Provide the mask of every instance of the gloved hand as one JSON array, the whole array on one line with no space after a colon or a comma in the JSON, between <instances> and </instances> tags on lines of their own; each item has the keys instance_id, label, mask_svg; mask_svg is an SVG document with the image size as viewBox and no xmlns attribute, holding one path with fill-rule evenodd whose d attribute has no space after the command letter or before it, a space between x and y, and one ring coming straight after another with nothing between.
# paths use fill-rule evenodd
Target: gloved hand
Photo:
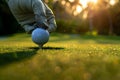
<instances>
[{"instance_id":1,"label":"gloved hand","mask_svg":"<svg viewBox=\"0 0 120 80\"><path fill-rule=\"evenodd\" d=\"M26 33L31 34L32 32L35 28L34 26L28 25L24 25L23 27L26 32Z\"/></svg>"},{"instance_id":2,"label":"gloved hand","mask_svg":"<svg viewBox=\"0 0 120 80\"><path fill-rule=\"evenodd\" d=\"M54 31L55 31L57 26L53 24L49 24L49 26L48 30L50 33Z\"/></svg>"},{"instance_id":3,"label":"gloved hand","mask_svg":"<svg viewBox=\"0 0 120 80\"><path fill-rule=\"evenodd\" d=\"M47 28L48 30L48 25L44 23L37 23L33 25L37 27L35 28L41 28L46 30Z\"/></svg>"}]
</instances>

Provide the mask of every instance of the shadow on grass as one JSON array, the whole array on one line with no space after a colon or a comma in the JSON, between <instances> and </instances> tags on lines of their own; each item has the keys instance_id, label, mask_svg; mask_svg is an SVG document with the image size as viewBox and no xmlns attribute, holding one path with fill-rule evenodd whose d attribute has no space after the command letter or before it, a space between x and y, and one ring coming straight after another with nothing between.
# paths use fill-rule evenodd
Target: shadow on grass
<instances>
[{"instance_id":1,"label":"shadow on grass","mask_svg":"<svg viewBox=\"0 0 120 80\"><path fill-rule=\"evenodd\" d=\"M65 48L62 47L43 47L42 50L61 50ZM28 49L39 49L39 47L31 47Z\"/></svg>"},{"instance_id":2,"label":"shadow on grass","mask_svg":"<svg viewBox=\"0 0 120 80\"><path fill-rule=\"evenodd\" d=\"M0 66L3 66L11 63L14 62L20 61L26 59L30 58L36 54L36 51L39 49L35 48L37 49L33 49L28 51L22 51L8 52L0 54Z\"/></svg>"},{"instance_id":3,"label":"shadow on grass","mask_svg":"<svg viewBox=\"0 0 120 80\"><path fill-rule=\"evenodd\" d=\"M37 50L39 50L39 47L30 47L26 48L26 50L20 51L9 52L3 53L0 54L0 66L3 66L9 64L13 62L16 62L26 59L33 57L36 53ZM42 50L60 50L65 48L59 47L43 47Z\"/></svg>"}]
</instances>

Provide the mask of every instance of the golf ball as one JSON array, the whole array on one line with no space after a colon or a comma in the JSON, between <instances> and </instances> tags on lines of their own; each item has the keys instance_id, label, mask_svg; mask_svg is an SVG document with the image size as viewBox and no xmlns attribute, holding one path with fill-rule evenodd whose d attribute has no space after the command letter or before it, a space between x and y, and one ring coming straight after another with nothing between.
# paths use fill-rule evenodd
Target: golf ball
<instances>
[{"instance_id":1,"label":"golf ball","mask_svg":"<svg viewBox=\"0 0 120 80\"><path fill-rule=\"evenodd\" d=\"M49 32L48 31L41 28L35 28L37 29L33 30L32 35L32 41L37 44L40 45L42 45L48 42L49 38Z\"/></svg>"}]
</instances>

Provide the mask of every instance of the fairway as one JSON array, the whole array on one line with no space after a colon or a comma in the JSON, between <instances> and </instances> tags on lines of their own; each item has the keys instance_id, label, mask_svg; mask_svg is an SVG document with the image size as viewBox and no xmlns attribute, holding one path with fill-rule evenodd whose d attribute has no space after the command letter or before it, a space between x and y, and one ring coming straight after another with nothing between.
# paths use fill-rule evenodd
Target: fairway
<instances>
[{"instance_id":1,"label":"fairway","mask_svg":"<svg viewBox=\"0 0 120 80\"><path fill-rule=\"evenodd\" d=\"M49 42L44 45L43 49L39 49L36 44L33 43L31 39L30 35L21 33L23 34L15 34L3 39L0 39L0 80L119 80L120 78L120 37L114 36L93 36L87 35L69 34L51 33Z\"/></svg>"}]
</instances>

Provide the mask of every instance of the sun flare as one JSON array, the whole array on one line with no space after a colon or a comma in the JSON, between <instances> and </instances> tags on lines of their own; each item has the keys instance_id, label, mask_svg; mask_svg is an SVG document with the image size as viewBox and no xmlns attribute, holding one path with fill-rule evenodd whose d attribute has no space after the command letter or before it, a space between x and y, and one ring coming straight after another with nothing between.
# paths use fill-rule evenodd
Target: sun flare
<instances>
[{"instance_id":1,"label":"sun flare","mask_svg":"<svg viewBox=\"0 0 120 80\"><path fill-rule=\"evenodd\" d=\"M81 7L86 8L89 2L90 4L90 2L96 4L97 2L97 0L79 0L79 3L83 6Z\"/></svg>"},{"instance_id":2,"label":"sun flare","mask_svg":"<svg viewBox=\"0 0 120 80\"><path fill-rule=\"evenodd\" d=\"M115 0L110 0L110 4L113 5L116 3Z\"/></svg>"},{"instance_id":3,"label":"sun flare","mask_svg":"<svg viewBox=\"0 0 120 80\"><path fill-rule=\"evenodd\" d=\"M76 9L79 14L82 10L83 9L79 6L77 6Z\"/></svg>"},{"instance_id":4,"label":"sun flare","mask_svg":"<svg viewBox=\"0 0 120 80\"><path fill-rule=\"evenodd\" d=\"M76 10L72 13L75 15L78 15L80 13L85 9L88 7L89 7L89 2L90 4L91 9L97 9L98 8L98 4L101 2L98 0L79 0L79 3L74 6L76 6ZM111 5L115 5L115 3L119 0L110 0L109 3ZM76 1L74 0L68 0L72 3L74 3ZM61 4L65 4L65 2L66 1L62 0L65 1ZM68 5L66 4L68 6L70 6L70 4ZM87 16L85 15L84 15L85 17Z\"/></svg>"},{"instance_id":5,"label":"sun flare","mask_svg":"<svg viewBox=\"0 0 120 80\"><path fill-rule=\"evenodd\" d=\"M91 2L95 4L97 3L97 0L79 0L79 3L83 6L81 7L82 6L77 6L76 8L76 12L79 13L82 11L82 8L86 8L87 7L89 2ZM73 0L71 0L71 1L72 1Z\"/></svg>"}]
</instances>

